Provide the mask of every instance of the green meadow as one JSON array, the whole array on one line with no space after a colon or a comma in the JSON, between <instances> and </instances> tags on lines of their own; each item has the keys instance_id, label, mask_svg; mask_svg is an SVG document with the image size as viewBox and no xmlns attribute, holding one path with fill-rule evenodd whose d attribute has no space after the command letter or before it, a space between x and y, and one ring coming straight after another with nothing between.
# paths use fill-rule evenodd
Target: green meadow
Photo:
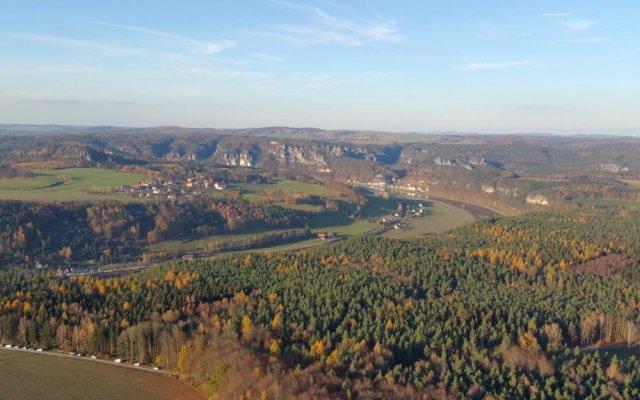
<instances>
[{"instance_id":1,"label":"green meadow","mask_svg":"<svg viewBox=\"0 0 640 400\"><path fill-rule=\"evenodd\" d=\"M425 216L408 219L405 220L405 228L397 230L393 229L385 232L382 236L394 239L407 239L425 235L431 233L438 233L453 229L466 224L474 220L473 216L465 210L443 202L429 200L422 202L427 212Z\"/></svg>"},{"instance_id":2,"label":"green meadow","mask_svg":"<svg viewBox=\"0 0 640 400\"><path fill-rule=\"evenodd\" d=\"M29 201L45 201L98 200L113 199L134 200L125 196L119 196L111 192L112 189L121 185L129 185L146 178L144 175L120 172L106 169L90 168L70 168L55 170L32 170L33 176L7 179L0 179L0 199L9 199Z\"/></svg>"}]
</instances>

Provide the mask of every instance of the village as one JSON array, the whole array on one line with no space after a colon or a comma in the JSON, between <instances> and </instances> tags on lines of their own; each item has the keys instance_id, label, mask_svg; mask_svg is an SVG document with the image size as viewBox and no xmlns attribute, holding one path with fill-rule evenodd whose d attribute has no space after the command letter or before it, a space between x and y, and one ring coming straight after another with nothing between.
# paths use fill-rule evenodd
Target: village
<instances>
[{"instance_id":1,"label":"village","mask_svg":"<svg viewBox=\"0 0 640 400\"><path fill-rule=\"evenodd\" d=\"M190 199L211 195L213 189L221 191L228 188L228 183L224 181L211 181L207 179L190 178L183 182L171 180L166 180L160 179L153 181L141 181L131 185L122 185L113 190L115 192L146 199L157 199L176 200L181 198Z\"/></svg>"}]
</instances>

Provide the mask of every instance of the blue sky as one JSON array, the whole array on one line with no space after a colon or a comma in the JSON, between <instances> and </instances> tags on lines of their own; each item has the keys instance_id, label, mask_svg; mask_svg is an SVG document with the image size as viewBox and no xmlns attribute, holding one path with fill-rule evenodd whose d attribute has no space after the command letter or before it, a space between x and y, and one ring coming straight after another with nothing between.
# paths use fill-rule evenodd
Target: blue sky
<instances>
[{"instance_id":1,"label":"blue sky","mask_svg":"<svg viewBox=\"0 0 640 400\"><path fill-rule=\"evenodd\" d=\"M325 0L309 1L270 0L242 1L118 1L0 0L0 122L143 126L170 125L228 128L276 125L399 131L454 131L510 133L523 132L640 134L640 1L623 1L348 1Z\"/></svg>"}]
</instances>

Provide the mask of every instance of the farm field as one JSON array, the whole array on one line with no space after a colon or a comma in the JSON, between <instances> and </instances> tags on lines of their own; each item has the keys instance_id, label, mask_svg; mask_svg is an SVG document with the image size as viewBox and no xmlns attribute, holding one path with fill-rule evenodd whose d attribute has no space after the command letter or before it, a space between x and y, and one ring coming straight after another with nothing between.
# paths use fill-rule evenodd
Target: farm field
<instances>
[{"instance_id":1,"label":"farm field","mask_svg":"<svg viewBox=\"0 0 640 400\"><path fill-rule=\"evenodd\" d=\"M57 170L32 170L33 176L8 179L0 179L0 199L9 199L29 201L57 201L121 199L131 201L135 199L118 196L110 192L112 188L122 185L129 185L145 179L144 175L120 172L111 170L94 168L70 168Z\"/></svg>"},{"instance_id":2,"label":"farm field","mask_svg":"<svg viewBox=\"0 0 640 400\"><path fill-rule=\"evenodd\" d=\"M317 196L333 198L340 198L340 193L336 190L324 185L290 180L279 180L274 183L262 184L238 184L237 187L241 192L242 198L248 200L258 200L265 197L269 191L279 191L283 194L292 193L305 193L313 196Z\"/></svg>"},{"instance_id":3,"label":"farm field","mask_svg":"<svg viewBox=\"0 0 640 400\"><path fill-rule=\"evenodd\" d=\"M206 248L209 243L224 244L243 240L258 236L262 236L274 233L290 231L292 229L277 229L273 230L259 230L237 234L224 234L195 238L177 239L165 240L147 247L148 250L153 251L188 251Z\"/></svg>"},{"instance_id":4,"label":"farm field","mask_svg":"<svg viewBox=\"0 0 640 400\"><path fill-rule=\"evenodd\" d=\"M407 227L402 230L390 230L384 233L384 237L396 239L406 239L432 233L438 233L452 229L473 221L474 217L467 211L455 206L439 201L422 201L427 211L426 216L406 220ZM330 231L342 236L352 236L362 234L376 229L379 225L364 219L353 220L339 213L326 212L309 215L309 223L312 233ZM258 236L287 231L291 229L268 230L255 231L238 234L224 234L192 239L180 239L166 240L147 247L148 251L191 251L206 248L208 243L230 243ZM397 199L387 200L373 196L369 198L369 203L363 212L367 217L375 218L388 215L393 212ZM293 243L262 248L262 250L291 250L311 246L322 243L316 239L312 239ZM410 202L419 203L415 199ZM404 203L408 199L402 199Z\"/></svg>"},{"instance_id":5,"label":"farm field","mask_svg":"<svg viewBox=\"0 0 640 400\"><path fill-rule=\"evenodd\" d=\"M212 243L221 244L237 242L254 237L276 233L280 233L292 230L292 228L284 229L260 230L236 234L226 234L195 238L165 240L147 247L148 251L191 251L206 248L208 244ZM343 215L335 213L322 213L309 216L310 229L314 233L328 231L332 231L339 235L350 236L360 234L375 229L378 225L375 223L364 220L353 220ZM300 245L304 246L308 244L309 240L299 242L269 247L274 249L284 246L290 246L297 249ZM311 241L317 241L315 238Z\"/></svg>"},{"instance_id":6,"label":"farm field","mask_svg":"<svg viewBox=\"0 0 640 400\"><path fill-rule=\"evenodd\" d=\"M310 227L313 232L330 231L334 232L340 235L346 235L348 236L360 234L374 229L378 226L376 223L365 220L357 219L351 219L344 215L339 213L326 212L315 214L309 216L309 223Z\"/></svg>"},{"instance_id":7,"label":"farm field","mask_svg":"<svg viewBox=\"0 0 640 400\"><path fill-rule=\"evenodd\" d=\"M474 217L467 211L449 204L437 201L430 200L423 203L427 210L427 215L423 217L412 218L405 221L406 228L399 230L392 230L386 231L382 236L394 239L407 239L416 237L430 233L438 233L459 227L474 220Z\"/></svg>"},{"instance_id":8,"label":"farm field","mask_svg":"<svg viewBox=\"0 0 640 400\"><path fill-rule=\"evenodd\" d=\"M155 400L159 399L174 400L201 400L205 398L200 392L172 378L165 377L149 372L137 370L85 360L79 360L63 356L31 353L20 351L0 350L0 399L7 400L38 399L63 400L84 399L100 400L119 399Z\"/></svg>"}]
</instances>

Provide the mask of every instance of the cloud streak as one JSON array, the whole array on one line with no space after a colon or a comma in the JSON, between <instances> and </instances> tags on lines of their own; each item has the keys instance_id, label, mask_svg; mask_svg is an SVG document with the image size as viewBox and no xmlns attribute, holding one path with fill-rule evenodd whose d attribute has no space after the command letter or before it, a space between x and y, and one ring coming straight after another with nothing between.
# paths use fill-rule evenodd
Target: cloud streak
<instances>
[{"instance_id":1,"label":"cloud streak","mask_svg":"<svg viewBox=\"0 0 640 400\"><path fill-rule=\"evenodd\" d=\"M256 59L261 61L270 62L280 62L284 61L284 58L272 54L266 53L252 53L251 56Z\"/></svg>"},{"instance_id":2,"label":"cloud streak","mask_svg":"<svg viewBox=\"0 0 640 400\"><path fill-rule=\"evenodd\" d=\"M360 18L350 18L334 14L319 7L280 0L270 0L273 4L293 10L306 15L308 20L304 25L274 25L271 30L263 31L243 31L244 33L282 41L303 46L325 43L335 43L347 46L360 46L370 43L399 43L405 41L404 35L398 32L393 21L384 20L377 18L364 19Z\"/></svg>"},{"instance_id":3,"label":"cloud streak","mask_svg":"<svg viewBox=\"0 0 640 400\"><path fill-rule=\"evenodd\" d=\"M230 78L253 79L264 79L271 78L272 74L260 72L239 70L218 69L202 68L191 68L185 71L190 74L218 78Z\"/></svg>"},{"instance_id":4,"label":"cloud streak","mask_svg":"<svg viewBox=\"0 0 640 400\"><path fill-rule=\"evenodd\" d=\"M597 22L589 19L577 18L568 13L548 12L546 13L540 14L544 17L552 19L559 25L569 30L574 31L581 31L586 30L592 27L597 24Z\"/></svg>"},{"instance_id":5,"label":"cloud streak","mask_svg":"<svg viewBox=\"0 0 640 400\"><path fill-rule=\"evenodd\" d=\"M570 15L571 14L560 12L544 12L546 13L542 13L541 16L551 18L560 18L569 17Z\"/></svg>"},{"instance_id":6,"label":"cloud streak","mask_svg":"<svg viewBox=\"0 0 640 400\"><path fill-rule=\"evenodd\" d=\"M226 39L218 41L202 41L187 37L182 35L140 27L106 22L96 21L96 25L149 35L163 38L185 43L193 47L196 52L207 55L216 54L224 50L235 46L235 42Z\"/></svg>"},{"instance_id":7,"label":"cloud streak","mask_svg":"<svg viewBox=\"0 0 640 400\"><path fill-rule=\"evenodd\" d=\"M0 37L12 38L15 39L48 44L73 48L95 50L111 55L124 56L141 55L144 53L137 49L125 47L112 46L97 42L63 37L55 36L16 32L0 32Z\"/></svg>"},{"instance_id":8,"label":"cloud streak","mask_svg":"<svg viewBox=\"0 0 640 400\"><path fill-rule=\"evenodd\" d=\"M505 70L520 67L532 66L532 65L536 64L530 61L507 61L505 62L482 62L470 63L459 68L459 70L472 72L479 71L492 71Z\"/></svg>"},{"instance_id":9,"label":"cloud streak","mask_svg":"<svg viewBox=\"0 0 640 400\"><path fill-rule=\"evenodd\" d=\"M585 30L590 28L596 24L596 22L591 20L585 19L571 19L569 20L564 20L557 22L562 26L570 30L576 31L580 31Z\"/></svg>"}]
</instances>

